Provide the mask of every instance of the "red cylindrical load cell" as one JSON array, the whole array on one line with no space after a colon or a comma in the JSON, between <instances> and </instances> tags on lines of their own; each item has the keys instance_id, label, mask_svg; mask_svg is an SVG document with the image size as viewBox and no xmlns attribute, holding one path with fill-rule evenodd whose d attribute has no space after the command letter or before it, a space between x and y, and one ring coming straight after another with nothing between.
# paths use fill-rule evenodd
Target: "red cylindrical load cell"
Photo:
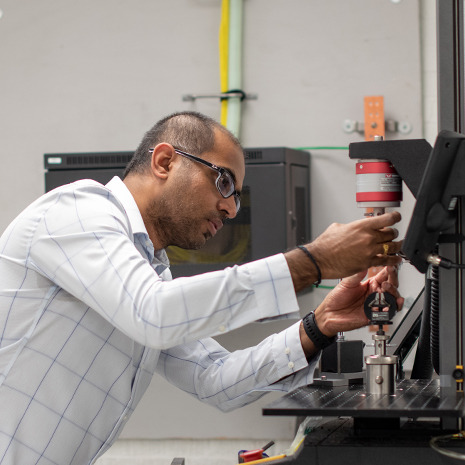
<instances>
[{"instance_id":1,"label":"red cylindrical load cell","mask_svg":"<svg viewBox=\"0 0 465 465\"><path fill-rule=\"evenodd\" d=\"M356 199L358 207L367 208L373 208L398 207L402 198L402 180L390 162L382 160L365 160L359 161L356 165Z\"/></svg>"}]
</instances>

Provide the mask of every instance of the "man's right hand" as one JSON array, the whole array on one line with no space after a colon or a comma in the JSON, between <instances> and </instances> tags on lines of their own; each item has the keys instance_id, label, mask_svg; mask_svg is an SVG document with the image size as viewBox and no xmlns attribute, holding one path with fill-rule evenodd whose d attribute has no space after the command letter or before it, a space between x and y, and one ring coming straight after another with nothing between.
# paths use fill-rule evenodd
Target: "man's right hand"
<instances>
[{"instance_id":1,"label":"man's right hand","mask_svg":"<svg viewBox=\"0 0 465 465\"><path fill-rule=\"evenodd\" d=\"M399 232L392 226L401 220L401 215L397 211L378 216L362 219L346 224L332 224L318 237L312 242L305 245L312 255L320 268L322 279L334 279L347 277L374 266L397 265L403 260L396 254L401 250L402 241L395 241ZM301 290L316 281L318 274L314 265L302 250L296 249L285 253L296 291Z\"/></svg>"}]
</instances>

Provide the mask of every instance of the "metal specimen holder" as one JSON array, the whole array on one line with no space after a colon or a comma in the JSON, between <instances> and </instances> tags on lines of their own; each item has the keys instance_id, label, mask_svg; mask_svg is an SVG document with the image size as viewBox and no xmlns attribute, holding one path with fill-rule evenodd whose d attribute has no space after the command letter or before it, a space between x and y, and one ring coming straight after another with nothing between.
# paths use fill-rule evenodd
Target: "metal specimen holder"
<instances>
[{"instance_id":1,"label":"metal specimen holder","mask_svg":"<svg viewBox=\"0 0 465 465\"><path fill-rule=\"evenodd\" d=\"M372 336L374 342L375 354L366 356L365 361L367 373L366 380L366 389L368 394L383 395L393 395L396 391L396 370L398 358L396 355L386 355L386 343L389 338L382 329Z\"/></svg>"}]
</instances>

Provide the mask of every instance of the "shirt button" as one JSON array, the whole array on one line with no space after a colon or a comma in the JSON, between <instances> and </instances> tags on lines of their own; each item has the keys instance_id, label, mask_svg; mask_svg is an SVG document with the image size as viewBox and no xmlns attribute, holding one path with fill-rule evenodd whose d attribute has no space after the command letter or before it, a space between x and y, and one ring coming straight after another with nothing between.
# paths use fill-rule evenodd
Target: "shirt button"
<instances>
[{"instance_id":1,"label":"shirt button","mask_svg":"<svg viewBox=\"0 0 465 465\"><path fill-rule=\"evenodd\" d=\"M287 356L290 352L290 348L288 347L286 347L284 353L285 351L285 353Z\"/></svg>"},{"instance_id":2,"label":"shirt button","mask_svg":"<svg viewBox=\"0 0 465 465\"><path fill-rule=\"evenodd\" d=\"M222 324L219 328L220 333L221 332L225 332L226 331L226 327L223 325Z\"/></svg>"},{"instance_id":3,"label":"shirt button","mask_svg":"<svg viewBox=\"0 0 465 465\"><path fill-rule=\"evenodd\" d=\"M290 369L294 368L294 362L290 362L289 361L288 366Z\"/></svg>"}]
</instances>

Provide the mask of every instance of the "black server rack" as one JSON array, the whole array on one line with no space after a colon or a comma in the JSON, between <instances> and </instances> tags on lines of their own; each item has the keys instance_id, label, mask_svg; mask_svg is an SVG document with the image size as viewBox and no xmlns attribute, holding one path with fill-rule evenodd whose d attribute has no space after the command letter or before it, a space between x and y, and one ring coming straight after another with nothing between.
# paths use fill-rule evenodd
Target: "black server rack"
<instances>
[{"instance_id":1,"label":"black server rack","mask_svg":"<svg viewBox=\"0 0 465 465\"><path fill-rule=\"evenodd\" d=\"M241 209L236 218L227 221L218 235L208 241L205 247L200 250L191 251L169 246L168 253L172 266L173 277L187 276L225 268L225 267L244 263L282 252L310 240L311 236L310 209L310 156L308 152L282 147L245 148L246 173L241 196ZM106 184L114 176L122 176L126 165L134 152L95 152L93 153L56 153L44 155L45 177L45 190L48 191L64 184L87 178Z\"/></svg>"}]
</instances>

